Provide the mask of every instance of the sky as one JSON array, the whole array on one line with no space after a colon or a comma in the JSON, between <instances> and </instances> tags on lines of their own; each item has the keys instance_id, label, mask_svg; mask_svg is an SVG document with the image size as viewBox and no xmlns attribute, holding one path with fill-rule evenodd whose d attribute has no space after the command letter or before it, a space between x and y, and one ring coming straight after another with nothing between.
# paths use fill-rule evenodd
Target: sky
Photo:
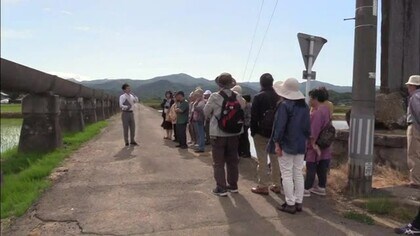
<instances>
[{"instance_id":1,"label":"sky","mask_svg":"<svg viewBox=\"0 0 420 236\"><path fill-rule=\"evenodd\" d=\"M212 79L223 72L230 72L239 82L258 81L260 75L266 72L273 74L275 80L284 80L290 77L300 79L305 68L297 38L299 32L320 36L328 40L319 55L313 68L317 73L318 80L338 85L352 85L352 77L354 37L354 20L342 21L355 16L355 0L278 0L278 4L259 56L257 55L270 19L276 0L264 0L261 16L248 66L247 60L262 1L252 0L69 0L1 0L1 57L39 70L66 78L82 80L132 78L130 79L148 79L158 76L181 73ZM255 61L255 70L251 72Z\"/></svg>"}]
</instances>

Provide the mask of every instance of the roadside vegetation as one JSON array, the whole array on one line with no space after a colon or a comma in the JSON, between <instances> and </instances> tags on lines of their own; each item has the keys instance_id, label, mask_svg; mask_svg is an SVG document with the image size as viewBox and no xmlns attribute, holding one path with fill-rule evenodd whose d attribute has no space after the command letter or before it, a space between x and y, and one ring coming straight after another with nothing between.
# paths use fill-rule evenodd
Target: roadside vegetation
<instances>
[{"instance_id":1,"label":"roadside vegetation","mask_svg":"<svg viewBox=\"0 0 420 236\"><path fill-rule=\"evenodd\" d=\"M0 109L1 113L21 113L22 106L20 105L22 104L1 104Z\"/></svg>"},{"instance_id":2,"label":"roadside vegetation","mask_svg":"<svg viewBox=\"0 0 420 236\"><path fill-rule=\"evenodd\" d=\"M102 121L86 126L85 132L71 133L65 134L63 138L63 147L48 153L18 153L17 148L7 151L1 155L1 170L3 173L3 177L1 189L1 219L7 218L13 216L17 217L23 215L32 204L37 200L44 190L51 185L51 181L47 178L51 173L64 159L68 157L83 144L101 132L102 129L107 126L107 121Z\"/></svg>"},{"instance_id":3,"label":"roadside vegetation","mask_svg":"<svg viewBox=\"0 0 420 236\"><path fill-rule=\"evenodd\" d=\"M330 170L329 182L328 185L333 198L344 204L350 204L354 207L357 207L360 211L345 212L344 217L358 221L363 223L370 224L369 214L380 217L384 217L401 222L408 222L413 219L417 212L417 208L406 204L402 200L390 195L382 194L381 195L373 194L372 196L360 198L349 198L346 194L346 189L348 174L348 168L347 164L343 164ZM375 168L373 179L373 187L379 189L388 187L405 185L408 181L408 174L400 172L389 167L377 165Z\"/></svg>"},{"instance_id":4,"label":"roadside vegetation","mask_svg":"<svg viewBox=\"0 0 420 236\"><path fill-rule=\"evenodd\" d=\"M162 100L158 99L145 99L147 100L142 100L141 103L152 108L157 110L161 109L160 103L161 105Z\"/></svg>"}]
</instances>

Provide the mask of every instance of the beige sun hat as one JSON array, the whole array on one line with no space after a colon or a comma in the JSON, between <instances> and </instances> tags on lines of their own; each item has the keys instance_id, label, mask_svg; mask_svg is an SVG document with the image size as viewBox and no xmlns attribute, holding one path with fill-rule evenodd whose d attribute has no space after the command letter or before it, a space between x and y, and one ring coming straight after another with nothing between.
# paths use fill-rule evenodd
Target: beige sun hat
<instances>
[{"instance_id":1,"label":"beige sun hat","mask_svg":"<svg viewBox=\"0 0 420 236\"><path fill-rule=\"evenodd\" d=\"M284 82L282 81L276 81L273 86L274 89L277 94L279 94L279 90L282 85Z\"/></svg>"},{"instance_id":2,"label":"beige sun hat","mask_svg":"<svg viewBox=\"0 0 420 236\"><path fill-rule=\"evenodd\" d=\"M408 85L420 86L420 75L414 75L410 76L410 77L407 83L405 84Z\"/></svg>"},{"instance_id":3,"label":"beige sun hat","mask_svg":"<svg viewBox=\"0 0 420 236\"><path fill-rule=\"evenodd\" d=\"M293 78L288 78L282 84L277 86L278 88L276 89L275 87L275 89L279 96L291 100L298 100L303 99L305 98L303 94L299 89L300 85L297 79Z\"/></svg>"}]
</instances>

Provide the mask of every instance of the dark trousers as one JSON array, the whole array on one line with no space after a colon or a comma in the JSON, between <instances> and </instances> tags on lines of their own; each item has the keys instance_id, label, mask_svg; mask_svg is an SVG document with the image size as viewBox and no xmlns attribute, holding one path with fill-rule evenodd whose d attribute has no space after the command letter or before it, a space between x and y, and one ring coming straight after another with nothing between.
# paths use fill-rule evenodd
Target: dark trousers
<instances>
[{"instance_id":1,"label":"dark trousers","mask_svg":"<svg viewBox=\"0 0 420 236\"><path fill-rule=\"evenodd\" d=\"M238 152L240 156L250 156L250 146L248 130L249 130L249 126L244 126L244 132L240 135L239 142Z\"/></svg>"},{"instance_id":2,"label":"dark trousers","mask_svg":"<svg viewBox=\"0 0 420 236\"><path fill-rule=\"evenodd\" d=\"M174 137L175 141L178 141L177 131L176 126L176 124L173 124Z\"/></svg>"},{"instance_id":3,"label":"dark trousers","mask_svg":"<svg viewBox=\"0 0 420 236\"><path fill-rule=\"evenodd\" d=\"M206 138L205 142L206 144L210 144L210 130L209 132L210 126L210 122L211 121L207 120L205 122L205 134Z\"/></svg>"},{"instance_id":4,"label":"dark trousers","mask_svg":"<svg viewBox=\"0 0 420 236\"><path fill-rule=\"evenodd\" d=\"M232 188L237 188L238 177L239 173L238 164L239 162L237 150L238 150L239 136L234 136L232 137L218 137L212 141L212 153L213 159L214 177L216 181L217 186L222 189L226 189L226 178L228 183ZM226 171L224 170L226 165Z\"/></svg>"},{"instance_id":5,"label":"dark trousers","mask_svg":"<svg viewBox=\"0 0 420 236\"><path fill-rule=\"evenodd\" d=\"M178 141L181 146L187 146L187 136L186 134L187 124L176 124L177 136Z\"/></svg>"},{"instance_id":6,"label":"dark trousers","mask_svg":"<svg viewBox=\"0 0 420 236\"><path fill-rule=\"evenodd\" d=\"M311 189L313 186L315 178L315 174L316 176L317 174L319 183L318 182L319 187L324 188L326 187L328 171L329 170L330 160L321 160L318 162L306 162L306 170L305 189L307 190Z\"/></svg>"},{"instance_id":7,"label":"dark trousers","mask_svg":"<svg viewBox=\"0 0 420 236\"><path fill-rule=\"evenodd\" d=\"M416 229L420 229L420 207L419 207L417 215L413 221L412 223L413 227L418 228Z\"/></svg>"}]
</instances>

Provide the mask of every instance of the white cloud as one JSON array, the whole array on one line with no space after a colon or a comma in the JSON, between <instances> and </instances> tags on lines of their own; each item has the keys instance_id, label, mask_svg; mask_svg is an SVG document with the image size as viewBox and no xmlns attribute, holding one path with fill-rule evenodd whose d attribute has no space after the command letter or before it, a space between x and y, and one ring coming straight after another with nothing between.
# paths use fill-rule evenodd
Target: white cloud
<instances>
[{"instance_id":1,"label":"white cloud","mask_svg":"<svg viewBox=\"0 0 420 236\"><path fill-rule=\"evenodd\" d=\"M54 71L50 72L46 72L49 74L55 75L61 78L68 79L75 79L79 81L90 80L91 80L91 77L74 73L64 72L57 72Z\"/></svg>"},{"instance_id":2,"label":"white cloud","mask_svg":"<svg viewBox=\"0 0 420 236\"><path fill-rule=\"evenodd\" d=\"M90 27L88 26L77 26L73 28L76 30L81 31L85 31L86 32L90 30Z\"/></svg>"},{"instance_id":3,"label":"white cloud","mask_svg":"<svg viewBox=\"0 0 420 236\"><path fill-rule=\"evenodd\" d=\"M5 29L1 29L1 38L4 39L25 39L32 38L33 36L33 34L31 30L21 30Z\"/></svg>"},{"instance_id":4,"label":"white cloud","mask_svg":"<svg viewBox=\"0 0 420 236\"><path fill-rule=\"evenodd\" d=\"M73 15L73 13L69 11L63 10L59 12L66 15Z\"/></svg>"},{"instance_id":5,"label":"white cloud","mask_svg":"<svg viewBox=\"0 0 420 236\"><path fill-rule=\"evenodd\" d=\"M46 12L51 12L52 10L53 9L47 7L42 9Z\"/></svg>"}]
</instances>

